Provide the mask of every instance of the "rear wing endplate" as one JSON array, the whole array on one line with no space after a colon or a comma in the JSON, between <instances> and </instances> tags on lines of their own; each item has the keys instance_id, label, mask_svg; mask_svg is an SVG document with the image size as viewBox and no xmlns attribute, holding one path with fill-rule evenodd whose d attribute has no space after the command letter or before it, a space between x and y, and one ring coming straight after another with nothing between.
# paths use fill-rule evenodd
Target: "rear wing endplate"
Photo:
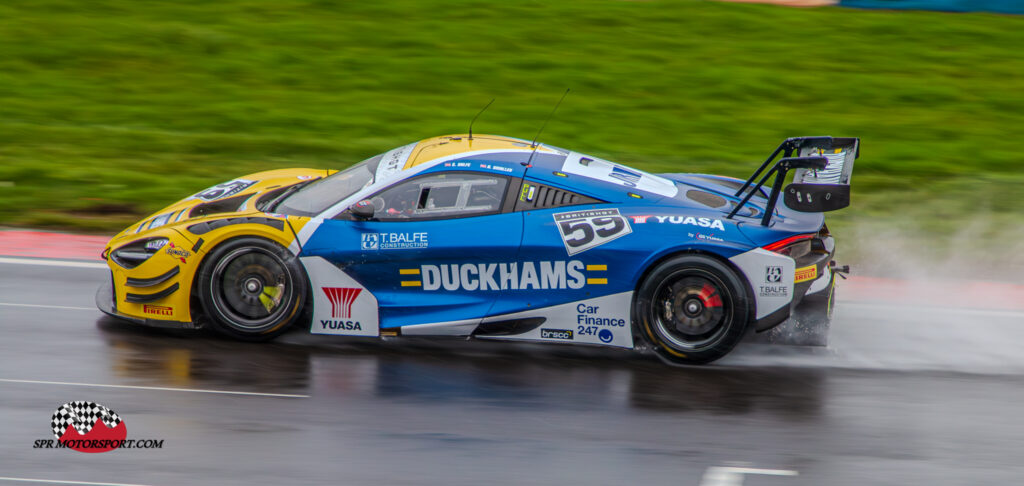
<instances>
[{"instance_id":1,"label":"rear wing endplate","mask_svg":"<svg viewBox=\"0 0 1024 486\"><path fill-rule=\"evenodd\" d=\"M772 175L776 175L761 224L765 226L769 224L784 182L789 171L794 170L794 182L785 188L784 202L787 207L800 212L821 212L837 210L847 207L850 201L850 183L854 162L859 156L859 138L820 137L795 137L784 140L736 193L737 197L750 190L729 214L726 219L732 218L768 180ZM766 173L765 170L780 154L784 155ZM765 171L761 179L753 183Z\"/></svg>"}]
</instances>

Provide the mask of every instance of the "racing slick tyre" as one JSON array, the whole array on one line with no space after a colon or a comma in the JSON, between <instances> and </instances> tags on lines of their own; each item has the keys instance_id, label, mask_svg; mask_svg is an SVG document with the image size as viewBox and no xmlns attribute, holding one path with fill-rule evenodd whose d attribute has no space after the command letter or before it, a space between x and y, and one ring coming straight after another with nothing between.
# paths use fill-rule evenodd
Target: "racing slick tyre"
<instances>
[{"instance_id":1,"label":"racing slick tyre","mask_svg":"<svg viewBox=\"0 0 1024 486\"><path fill-rule=\"evenodd\" d=\"M287 330L300 316L306 293L306 278L297 260L287 249L269 240L253 237L245 237L231 240L216 247L204 261L198 275L198 299L204 313L216 331L227 336L242 340L259 341L272 339Z\"/></svg>"},{"instance_id":2,"label":"racing slick tyre","mask_svg":"<svg viewBox=\"0 0 1024 486\"><path fill-rule=\"evenodd\" d=\"M766 332L768 343L807 346L827 346L830 326L834 311L835 274L831 275L827 289L813 294L806 295L802 300L793 310L789 319L778 326Z\"/></svg>"},{"instance_id":3,"label":"racing slick tyre","mask_svg":"<svg viewBox=\"0 0 1024 486\"><path fill-rule=\"evenodd\" d=\"M714 361L731 351L746 333L751 317L749 298L744 281L727 265L715 259L701 255L684 255L668 259L655 267L640 286L634 305L634 320L639 334L646 340L661 359L671 364L700 364Z\"/></svg>"}]
</instances>

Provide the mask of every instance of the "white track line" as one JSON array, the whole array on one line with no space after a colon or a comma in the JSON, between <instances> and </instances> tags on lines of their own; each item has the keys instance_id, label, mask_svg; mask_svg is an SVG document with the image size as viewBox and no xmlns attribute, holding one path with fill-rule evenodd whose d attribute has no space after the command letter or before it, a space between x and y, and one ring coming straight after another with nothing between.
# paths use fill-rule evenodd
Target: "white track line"
<instances>
[{"instance_id":1,"label":"white track line","mask_svg":"<svg viewBox=\"0 0 1024 486\"><path fill-rule=\"evenodd\" d=\"M765 469L745 467L725 467L715 466L707 469L700 483L700 486L742 486L745 475L791 476L798 476L798 471L775 469Z\"/></svg>"},{"instance_id":2,"label":"white track line","mask_svg":"<svg viewBox=\"0 0 1024 486\"><path fill-rule=\"evenodd\" d=\"M42 266L58 266L63 267L82 268L105 269L109 268L105 263L76 261L43 259L21 258L0 257L0 263L13 264L39 265Z\"/></svg>"},{"instance_id":3,"label":"white track line","mask_svg":"<svg viewBox=\"0 0 1024 486\"><path fill-rule=\"evenodd\" d=\"M275 397L282 398L309 398L309 395L253 392L236 391L224 390L194 389L167 387L139 386L126 385L96 384L65 382L33 380L9 379L4 379L0 378L0 382L13 383L77 386L88 387L96 387L161 391L169 391L203 393L233 395Z\"/></svg>"},{"instance_id":4,"label":"white track line","mask_svg":"<svg viewBox=\"0 0 1024 486\"><path fill-rule=\"evenodd\" d=\"M0 481L11 481L35 483L64 484L94 486L146 486L137 484L121 483L92 482L82 481L54 480L10 477L0 477Z\"/></svg>"},{"instance_id":5,"label":"white track line","mask_svg":"<svg viewBox=\"0 0 1024 486\"><path fill-rule=\"evenodd\" d=\"M67 310L80 310L91 311L98 310L94 307L84 307L62 306L52 305L30 304L6 303L0 303L0 306L22 307L39 308L47 308Z\"/></svg>"}]
</instances>

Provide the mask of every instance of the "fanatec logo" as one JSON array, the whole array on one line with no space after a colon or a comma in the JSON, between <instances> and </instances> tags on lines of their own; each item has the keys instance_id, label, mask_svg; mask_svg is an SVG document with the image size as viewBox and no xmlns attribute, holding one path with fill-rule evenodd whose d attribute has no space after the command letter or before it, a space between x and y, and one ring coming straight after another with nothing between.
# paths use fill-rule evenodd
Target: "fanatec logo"
<instances>
[{"instance_id":1,"label":"fanatec logo","mask_svg":"<svg viewBox=\"0 0 1024 486\"><path fill-rule=\"evenodd\" d=\"M331 314L332 318L349 319L351 316L352 306L362 289L356 288L346 288L324 287L322 289L331 303L332 309Z\"/></svg>"}]
</instances>

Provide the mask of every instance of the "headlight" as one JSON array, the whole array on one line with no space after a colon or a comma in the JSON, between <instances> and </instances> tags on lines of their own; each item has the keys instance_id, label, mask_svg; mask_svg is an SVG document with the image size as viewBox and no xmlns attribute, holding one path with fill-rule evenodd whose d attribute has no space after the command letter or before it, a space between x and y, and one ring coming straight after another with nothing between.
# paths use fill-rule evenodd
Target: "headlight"
<instances>
[{"instance_id":1,"label":"headlight","mask_svg":"<svg viewBox=\"0 0 1024 486\"><path fill-rule=\"evenodd\" d=\"M134 268L147 260L162 248L170 241L166 238L152 238L136 241L121 247L111 252L110 256L117 264L127 269Z\"/></svg>"},{"instance_id":2,"label":"headlight","mask_svg":"<svg viewBox=\"0 0 1024 486\"><path fill-rule=\"evenodd\" d=\"M148 240L144 246L145 251L155 252L157 251L167 244L169 240L165 238L158 238L156 239Z\"/></svg>"},{"instance_id":3,"label":"headlight","mask_svg":"<svg viewBox=\"0 0 1024 486\"><path fill-rule=\"evenodd\" d=\"M139 225L135 232L137 233L158 228L167 224L174 213L173 211L167 213L161 214L147 221L145 221Z\"/></svg>"}]
</instances>

